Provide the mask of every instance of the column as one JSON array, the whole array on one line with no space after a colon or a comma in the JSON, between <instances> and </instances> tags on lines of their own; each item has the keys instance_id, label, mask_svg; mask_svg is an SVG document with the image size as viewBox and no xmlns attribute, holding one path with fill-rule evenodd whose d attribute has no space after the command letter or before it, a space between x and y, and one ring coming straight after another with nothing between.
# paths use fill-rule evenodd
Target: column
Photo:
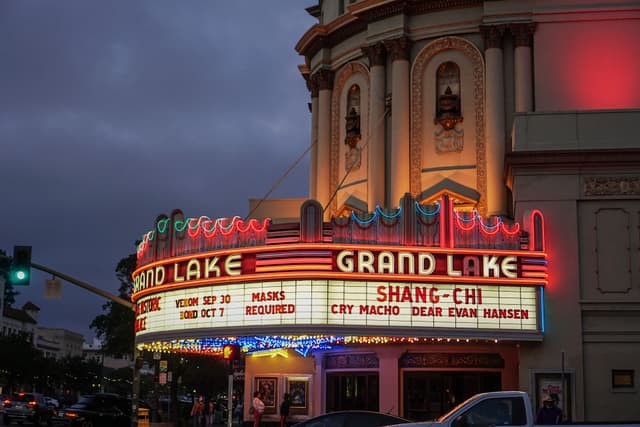
<instances>
[{"instance_id":1,"label":"column","mask_svg":"<svg viewBox=\"0 0 640 427\"><path fill-rule=\"evenodd\" d=\"M514 42L515 103L515 108L516 112L533 112L532 78L531 71L531 54L532 36L535 30L535 23L522 23L520 24L512 24L510 27Z\"/></svg>"},{"instance_id":2,"label":"column","mask_svg":"<svg viewBox=\"0 0 640 427\"><path fill-rule=\"evenodd\" d=\"M392 57L392 96L391 119L391 157L389 175L390 181L389 198L389 207L397 207L404 193L410 191L409 114L409 63L410 43L407 37L403 37L387 41L385 44Z\"/></svg>"},{"instance_id":3,"label":"column","mask_svg":"<svg viewBox=\"0 0 640 427\"><path fill-rule=\"evenodd\" d=\"M316 200L325 208L324 219L329 219L329 210L327 205L331 196L330 179L330 148L331 142L330 138L331 134L331 93L333 86L334 74L331 70L322 69L313 75L316 84L318 88L318 97L317 138L317 157Z\"/></svg>"},{"instance_id":4,"label":"column","mask_svg":"<svg viewBox=\"0 0 640 427\"><path fill-rule=\"evenodd\" d=\"M317 195L318 151L318 87L314 80L308 77L307 76L306 83L311 95L311 101L310 105L311 115L311 144L310 155L309 186L309 197L312 199L317 200L318 194Z\"/></svg>"},{"instance_id":5,"label":"column","mask_svg":"<svg viewBox=\"0 0 640 427\"><path fill-rule=\"evenodd\" d=\"M369 212L373 212L376 205L385 206L385 87L386 50L381 42L363 49L364 53L368 56L370 67L370 94L369 139L368 148L369 156L367 178L368 183L367 202Z\"/></svg>"},{"instance_id":6,"label":"column","mask_svg":"<svg viewBox=\"0 0 640 427\"><path fill-rule=\"evenodd\" d=\"M505 133L504 86L503 56L502 45L503 28L498 26L481 26L481 31L484 37L485 48L486 80L486 138L487 216L504 215L506 212L506 185L504 179Z\"/></svg>"}]
</instances>

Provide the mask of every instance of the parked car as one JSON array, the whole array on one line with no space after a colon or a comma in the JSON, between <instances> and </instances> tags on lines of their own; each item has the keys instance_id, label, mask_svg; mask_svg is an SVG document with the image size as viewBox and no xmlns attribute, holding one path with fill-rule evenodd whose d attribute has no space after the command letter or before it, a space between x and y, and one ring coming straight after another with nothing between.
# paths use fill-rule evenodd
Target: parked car
<instances>
[{"instance_id":1,"label":"parked car","mask_svg":"<svg viewBox=\"0 0 640 427\"><path fill-rule=\"evenodd\" d=\"M33 392L21 392L14 393L3 401L3 412L2 417L4 425L9 425L12 421L16 421L21 424L28 421L38 426L44 423L50 426L54 412L52 408L48 406L42 394Z\"/></svg>"},{"instance_id":2,"label":"parked car","mask_svg":"<svg viewBox=\"0 0 640 427\"><path fill-rule=\"evenodd\" d=\"M444 415L433 421L423 421L400 426L401 427L471 427L504 426L536 427L536 412L532 405L532 400L526 392L520 391L496 391L477 394L464 401ZM640 427L640 423L611 422L611 423L602 422L590 423L580 422L578 423L570 423L572 427Z\"/></svg>"},{"instance_id":3,"label":"parked car","mask_svg":"<svg viewBox=\"0 0 640 427\"><path fill-rule=\"evenodd\" d=\"M370 411L350 410L352 411L340 411L324 414L296 424L292 427L340 427L361 426L374 427L395 424L409 423L409 420L388 414Z\"/></svg>"},{"instance_id":4,"label":"parked car","mask_svg":"<svg viewBox=\"0 0 640 427\"><path fill-rule=\"evenodd\" d=\"M85 427L89 426L96 427L127 427L131 425L131 400L116 394L103 393L81 396L77 402L69 407L59 410L57 415L53 420L55 425L65 425L71 427Z\"/></svg>"},{"instance_id":5,"label":"parked car","mask_svg":"<svg viewBox=\"0 0 640 427\"><path fill-rule=\"evenodd\" d=\"M47 404L54 409L56 409L60 407L59 401L56 399L52 397L46 396L44 396L44 398Z\"/></svg>"}]
</instances>

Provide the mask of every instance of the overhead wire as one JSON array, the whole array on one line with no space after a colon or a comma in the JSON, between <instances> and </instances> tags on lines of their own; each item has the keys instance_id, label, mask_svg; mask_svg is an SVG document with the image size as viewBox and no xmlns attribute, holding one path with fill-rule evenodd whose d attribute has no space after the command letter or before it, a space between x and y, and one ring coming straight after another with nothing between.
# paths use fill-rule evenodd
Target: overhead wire
<instances>
[{"instance_id":1,"label":"overhead wire","mask_svg":"<svg viewBox=\"0 0 640 427\"><path fill-rule=\"evenodd\" d=\"M289 174L293 171L306 155L317 143L317 139L316 138L295 161L281 176L250 211L245 217L243 221L247 221L251 216L260 206L276 189ZM338 191L342 186L353 169L355 165L354 162L348 169L339 183L336 187L323 209L323 213L327 210L330 204L336 196ZM390 111L390 107L386 107L378 121L373 129L377 129ZM367 147L371 139L371 135L368 135L362 145L362 149Z\"/></svg>"},{"instance_id":2,"label":"overhead wire","mask_svg":"<svg viewBox=\"0 0 640 427\"><path fill-rule=\"evenodd\" d=\"M323 209L323 214L327 210L329 206L346 180L350 173L353 169L356 163L352 163L345 173L343 177L339 183L334 190ZM385 108L381 116L376 123L373 129L377 129L382 122L390 111L390 107L385 107ZM365 140L362 145L362 150L367 147L371 139L372 135L370 133Z\"/></svg>"},{"instance_id":3,"label":"overhead wire","mask_svg":"<svg viewBox=\"0 0 640 427\"><path fill-rule=\"evenodd\" d=\"M280 184L297 166L311 149L317 144L317 140L311 143L307 148L295 161L283 174L272 186L266 193L251 210L244 219L245 222L259 207Z\"/></svg>"}]
</instances>

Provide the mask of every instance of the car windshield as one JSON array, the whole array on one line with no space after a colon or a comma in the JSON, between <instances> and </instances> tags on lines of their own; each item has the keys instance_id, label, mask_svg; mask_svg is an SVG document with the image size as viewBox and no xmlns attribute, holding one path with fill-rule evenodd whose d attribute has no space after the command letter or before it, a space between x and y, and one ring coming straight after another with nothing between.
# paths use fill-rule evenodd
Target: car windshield
<instances>
[{"instance_id":1,"label":"car windshield","mask_svg":"<svg viewBox=\"0 0 640 427\"><path fill-rule=\"evenodd\" d=\"M436 419L436 421L441 422L442 422L449 418L450 414L451 414L456 411L457 411L457 409L463 405L464 405L471 401L478 399L479 395L475 395L463 401L453 408L447 412Z\"/></svg>"}]
</instances>

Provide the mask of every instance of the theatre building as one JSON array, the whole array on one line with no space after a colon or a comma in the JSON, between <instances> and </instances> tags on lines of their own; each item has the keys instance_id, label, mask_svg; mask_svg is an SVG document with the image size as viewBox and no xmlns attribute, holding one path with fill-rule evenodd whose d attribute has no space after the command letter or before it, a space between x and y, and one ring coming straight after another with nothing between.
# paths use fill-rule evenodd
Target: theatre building
<instances>
[{"instance_id":1,"label":"theatre building","mask_svg":"<svg viewBox=\"0 0 640 427\"><path fill-rule=\"evenodd\" d=\"M159 216L139 246L133 298L136 305L136 345L142 350L203 353L219 358L224 344L238 344L242 351L241 374L247 420L250 396L256 389L265 392L266 420L276 420L283 393L291 393L294 421L341 409L370 409L418 420L432 419L476 392L513 389L529 391L537 407L545 395L553 396L569 421L626 421L639 419L640 323L640 29L640 5L635 1L324 0L306 10L318 20L295 45L304 62L299 68L310 92L310 175L308 200L251 200L250 219L187 216L178 210Z\"/></svg>"}]
</instances>

